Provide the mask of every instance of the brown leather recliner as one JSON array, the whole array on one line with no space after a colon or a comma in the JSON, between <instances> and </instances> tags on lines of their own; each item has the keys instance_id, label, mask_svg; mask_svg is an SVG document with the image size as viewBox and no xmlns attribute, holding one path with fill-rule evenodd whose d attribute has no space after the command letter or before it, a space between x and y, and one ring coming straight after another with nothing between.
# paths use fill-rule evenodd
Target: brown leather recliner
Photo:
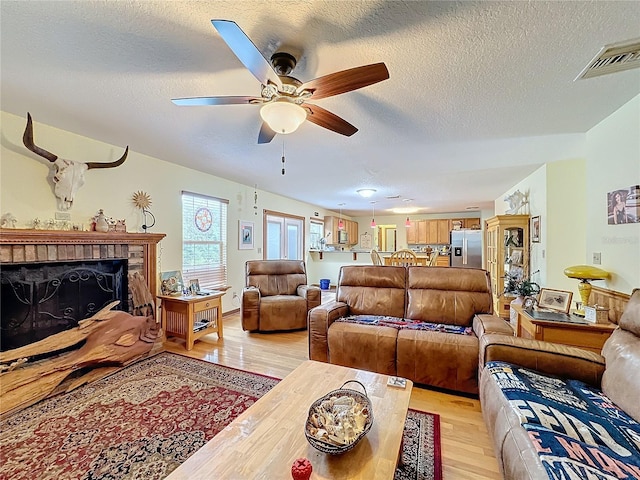
<instances>
[{"instance_id":1,"label":"brown leather recliner","mask_svg":"<svg viewBox=\"0 0 640 480\"><path fill-rule=\"evenodd\" d=\"M302 329L307 328L307 314L310 309L321 304L321 290L317 287L307 285L306 267L304 261L294 260L253 260L246 262L245 272L246 276L246 285L242 292L241 313L242 328L246 331L276 331Z\"/></svg>"}]
</instances>

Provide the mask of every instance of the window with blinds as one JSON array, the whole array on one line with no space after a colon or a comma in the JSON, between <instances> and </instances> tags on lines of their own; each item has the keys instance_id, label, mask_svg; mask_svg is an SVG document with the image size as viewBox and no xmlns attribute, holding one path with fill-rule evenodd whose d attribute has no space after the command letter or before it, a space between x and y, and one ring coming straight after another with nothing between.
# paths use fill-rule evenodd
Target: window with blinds
<instances>
[{"instance_id":1,"label":"window with blinds","mask_svg":"<svg viewBox=\"0 0 640 480\"><path fill-rule=\"evenodd\" d=\"M197 279L201 289L215 289L227 285L227 218L228 200L182 191L182 205L183 259L182 273L186 286L190 280Z\"/></svg>"}]
</instances>

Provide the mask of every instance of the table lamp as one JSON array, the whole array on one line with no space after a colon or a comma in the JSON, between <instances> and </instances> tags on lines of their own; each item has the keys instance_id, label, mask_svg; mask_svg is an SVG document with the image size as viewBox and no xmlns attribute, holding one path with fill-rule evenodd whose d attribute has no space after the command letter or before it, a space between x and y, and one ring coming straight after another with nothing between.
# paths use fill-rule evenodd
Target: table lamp
<instances>
[{"instance_id":1,"label":"table lamp","mask_svg":"<svg viewBox=\"0 0 640 480\"><path fill-rule=\"evenodd\" d=\"M588 303L592 287L589 281L592 280L602 280L609 277L609 273L597 267L586 265L578 265L574 266L568 267L563 271L565 275L570 278L575 278L581 280L578 286L579 293L582 301L582 305L575 313L581 316L585 316L584 306L589 304Z\"/></svg>"}]
</instances>

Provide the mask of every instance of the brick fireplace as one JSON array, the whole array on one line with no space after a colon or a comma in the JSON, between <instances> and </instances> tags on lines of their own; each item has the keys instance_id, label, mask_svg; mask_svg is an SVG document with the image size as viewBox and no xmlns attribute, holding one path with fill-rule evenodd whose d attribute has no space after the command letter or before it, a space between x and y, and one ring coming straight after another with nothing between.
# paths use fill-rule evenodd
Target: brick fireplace
<instances>
[{"instance_id":1,"label":"brick fireplace","mask_svg":"<svg viewBox=\"0 0 640 480\"><path fill-rule=\"evenodd\" d=\"M0 267L5 264L44 262L58 262L78 260L123 259L128 260L128 273L140 272L148 282L151 292L155 296L157 292L157 244L164 238L166 234L138 233L101 233L97 232L0 229Z\"/></svg>"}]
</instances>

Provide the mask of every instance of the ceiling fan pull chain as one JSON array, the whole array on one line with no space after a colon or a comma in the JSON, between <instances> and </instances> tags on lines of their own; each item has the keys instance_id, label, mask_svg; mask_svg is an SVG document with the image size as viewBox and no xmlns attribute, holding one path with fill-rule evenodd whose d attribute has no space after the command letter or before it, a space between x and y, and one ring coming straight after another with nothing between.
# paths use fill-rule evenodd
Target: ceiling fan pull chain
<instances>
[{"instance_id":1,"label":"ceiling fan pull chain","mask_svg":"<svg viewBox=\"0 0 640 480\"><path fill-rule=\"evenodd\" d=\"M283 149L282 154L282 172L281 172L284 177L285 173L285 151L284 140L283 138L282 149Z\"/></svg>"}]
</instances>

